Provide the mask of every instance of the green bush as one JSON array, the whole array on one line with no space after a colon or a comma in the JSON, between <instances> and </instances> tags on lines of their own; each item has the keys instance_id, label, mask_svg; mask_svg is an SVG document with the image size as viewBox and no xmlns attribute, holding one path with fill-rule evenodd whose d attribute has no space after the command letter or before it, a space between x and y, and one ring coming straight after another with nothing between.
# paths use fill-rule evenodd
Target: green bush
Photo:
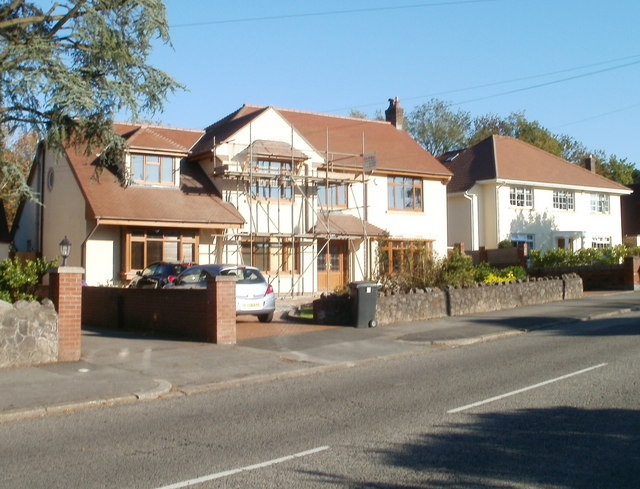
<instances>
[{"instance_id":1,"label":"green bush","mask_svg":"<svg viewBox=\"0 0 640 489\"><path fill-rule=\"evenodd\" d=\"M605 248L584 248L574 251L566 249L556 249L544 251L536 250L532 250L529 255L532 267L563 267L620 264L623 258L627 256L640 255L640 247L634 247L622 244L613 247Z\"/></svg>"},{"instance_id":2,"label":"green bush","mask_svg":"<svg viewBox=\"0 0 640 489\"><path fill-rule=\"evenodd\" d=\"M57 264L57 260L47 261L41 258L33 260L23 260L17 257L0 262L0 300L12 303L21 300L31 301L39 299L37 296L37 291L43 277L47 272L47 270Z\"/></svg>"}]
</instances>

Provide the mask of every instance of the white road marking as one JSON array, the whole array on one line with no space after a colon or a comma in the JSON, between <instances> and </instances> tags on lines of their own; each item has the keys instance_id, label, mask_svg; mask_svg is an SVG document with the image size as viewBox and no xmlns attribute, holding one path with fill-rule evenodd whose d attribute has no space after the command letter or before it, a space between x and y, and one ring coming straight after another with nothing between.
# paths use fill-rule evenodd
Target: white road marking
<instances>
[{"instance_id":1,"label":"white road marking","mask_svg":"<svg viewBox=\"0 0 640 489\"><path fill-rule=\"evenodd\" d=\"M520 389L494 397L450 410L446 413L451 414L459 412L496 401L508 397L552 383L556 382L578 375L606 366L607 362L588 368L552 379L527 387Z\"/></svg>"},{"instance_id":2,"label":"white road marking","mask_svg":"<svg viewBox=\"0 0 640 489\"><path fill-rule=\"evenodd\" d=\"M244 472L267 467L294 459L318 453L329 449L329 446L322 446L316 448L264 462L248 466L221 472L208 475L185 481L180 482L157 488L158 489L177 489L191 486L226 477L243 472Z\"/></svg>"}]
</instances>

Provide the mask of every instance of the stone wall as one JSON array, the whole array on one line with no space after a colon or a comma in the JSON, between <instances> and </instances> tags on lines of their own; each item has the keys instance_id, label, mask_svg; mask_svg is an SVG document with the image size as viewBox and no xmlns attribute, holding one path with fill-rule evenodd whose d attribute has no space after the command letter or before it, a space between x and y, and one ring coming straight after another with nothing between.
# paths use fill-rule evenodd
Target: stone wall
<instances>
[{"instance_id":1,"label":"stone wall","mask_svg":"<svg viewBox=\"0 0 640 489\"><path fill-rule=\"evenodd\" d=\"M0 301L0 368L58 362L58 336L57 315L52 301L45 299L42 303L21 301L11 304Z\"/></svg>"},{"instance_id":2,"label":"stone wall","mask_svg":"<svg viewBox=\"0 0 640 489\"><path fill-rule=\"evenodd\" d=\"M496 311L552 302L581 298L583 293L582 280L577 274L568 274L561 277L550 277L536 278L519 281L485 284L462 287L431 288L404 293L380 292L377 297L375 318L380 325L402 322L420 321L450 316L457 316ZM341 300L330 296L314 301L314 317L317 322L348 325L354 323L353 318L349 315L351 310L348 296L342 296Z\"/></svg>"}]
</instances>

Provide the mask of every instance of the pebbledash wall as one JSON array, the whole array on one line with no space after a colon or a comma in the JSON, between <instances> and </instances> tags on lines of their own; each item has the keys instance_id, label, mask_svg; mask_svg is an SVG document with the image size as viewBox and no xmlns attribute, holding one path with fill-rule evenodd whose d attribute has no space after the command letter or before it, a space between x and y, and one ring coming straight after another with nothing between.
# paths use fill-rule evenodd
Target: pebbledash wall
<instances>
[{"instance_id":1,"label":"pebbledash wall","mask_svg":"<svg viewBox=\"0 0 640 489\"><path fill-rule=\"evenodd\" d=\"M409 293L380 293L377 298L376 311L376 319L380 325L411 321L425 320L450 316L457 316L515 308L525 306L581 298L583 293L582 280L577 274L569 274L559 277L548 277L509 282L488 284L480 284L464 287L433 288L413 291Z\"/></svg>"}]
</instances>

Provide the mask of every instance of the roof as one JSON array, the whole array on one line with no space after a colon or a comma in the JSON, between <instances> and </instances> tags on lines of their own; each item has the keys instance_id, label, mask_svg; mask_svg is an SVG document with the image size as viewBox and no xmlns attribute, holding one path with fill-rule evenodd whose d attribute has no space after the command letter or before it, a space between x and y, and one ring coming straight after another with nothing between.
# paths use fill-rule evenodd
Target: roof
<instances>
[{"instance_id":1,"label":"roof","mask_svg":"<svg viewBox=\"0 0 640 489\"><path fill-rule=\"evenodd\" d=\"M251 144L245 151L251 152L255 156L269 159L270 158L285 158L299 160L305 160L309 157L302 152L294 148L289 144L284 142L265 140L254 140Z\"/></svg>"},{"instance_id":2,"label":"roof","mask_svg":"<svg viewBox=\"0 0 640 489\"><path fill-rule=\"evenodd\" d=\"M243 105L241 108L207 128L204 136L194 148L192 154L197 155L212 151L215 145L223 142L267 110L272 109L278 113L319 153L325 155L335 168L339 167L361 169L363 165L363 154L376 153L376 171L436 176L448 179L451 175L450 171L405 132L397 129L389 122L308 112L264 106Z\"/></svg>"},{"instance_id":3,"label":"roof","mask_svg":"<svg viewBox=\"0 0 640 489\"><path fill-rule=\"evenodd\" d=\"M167 151L188 153L198 140L202 138L205 132L201 130L181 129L169 127L124 123L114 123L113 126L116 133L122 136L126 141L128 146L133 149L142 149L152 151Z\"/></svg>"},{"instance_id":4,"label":"roof","mask_svg":"<svg viewBox=\"0 0 640 489\"><path fill-rule=\"evenodd\" d=\"M370 223L364 221L354 216L346 214L335 214L325 214L321 215L315 225L310 232L314 233L347 236L357 236L361 237L366 229L366 234L370 236L382 236L386 234L384 230Z\"/></svg>"},{"instance_id":5,"label":"roof","mask_svg":"<svg viewBox=\"0 0 640 489\"><path fill-rule=\"evenodd\" d=\"M588 188L595 188L620 193L628 193L629 189L625 186L601 176L523 141L505 136L493 135L469 148L445 153L437 158L454 174L447 188L447 193L467 192L477 181L496 180L518 181L529 184L535 183Z\"/></svg>"},{"instance_id":6,"label":"roof","mask_svg":"<svg viewBox=\"0 0 640 489\"><path fill-rule=\"evenodd\" d=\"M87 155L83 148L76 146L65 148L68 160L87 203L87 214L91 218L107 222L122 224L126 221L141 225L147 222L157 226L161 224L200 227L236 227L244 224L244 219L232 205L224 202L199 165L182 161L180 168L181 178L179 188L170 188L139 186L123 187L115 176L109 170L98 167L96 154ZM171 128L165 131L160 128L150 129L132 126L132 131L126 134L128 142L134 134L138 136L136 144L153 144L153 149L159 151L173 151L179 146L185 148L195 136L193 131L183 131ZM116 129L121 129L126 125L118 125Z\"/></svg>"}]
</instances>

